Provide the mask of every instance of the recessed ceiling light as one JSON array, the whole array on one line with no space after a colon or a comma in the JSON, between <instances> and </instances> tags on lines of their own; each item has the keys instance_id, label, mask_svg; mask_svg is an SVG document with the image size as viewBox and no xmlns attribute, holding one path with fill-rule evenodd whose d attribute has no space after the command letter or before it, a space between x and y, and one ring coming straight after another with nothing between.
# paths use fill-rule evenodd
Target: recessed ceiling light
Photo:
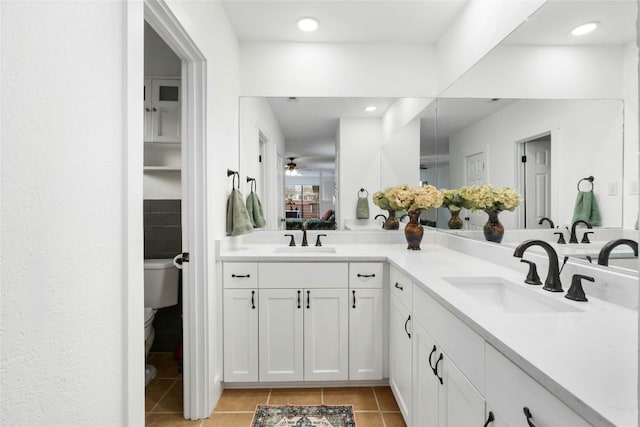
<instances>
[{"instance_id":1,"label":"recessed ceiling light","mask_svg":"<svg viewBox=\"0 0 640 427\"><path fill-rule=\"evenodd\" d=\"M312 32L317 30L319 25L319 21L317 19L310 17L302 17L304 18L300 18L297 22L298 28L302 31L308 32Z\"/></svg>"},{"instance_id":2,"label":"recessed ceiling light","mask_svg":"<svg viewBox=\"0 0 640 427\"><path fill-rule=\"evenodd\" d=\"M374 106L367 106L366 108L365 106L365 111L370 112L372 112L376 110L377 108Z\"/></svg>"},{"instance_id":3,"label":"recessed ceiling light","mask_svg":"<svg viewBox=\"0 0 640 427\"><path fill-rule=\"evenodd\" d=\"M578 36L587 34L595 30L599 24L598 22L590 22L578 26L571 31L571 35Z\"/></svg>"}]
</instances>

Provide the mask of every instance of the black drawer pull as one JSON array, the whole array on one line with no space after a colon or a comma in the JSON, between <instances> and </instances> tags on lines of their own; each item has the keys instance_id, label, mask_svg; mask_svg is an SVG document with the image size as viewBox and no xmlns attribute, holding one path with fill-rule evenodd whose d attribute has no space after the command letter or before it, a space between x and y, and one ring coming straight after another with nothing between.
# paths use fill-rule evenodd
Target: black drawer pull
<instances>
[{"instance_id":1,"label":"black drawer pull","mask_svg":"<svg viewBox=\"0 0 640 427\"><path fill-rule=\"evenodd\" d=\"M310 292L311 291L307 290L307 304L306 308L309 309L310 309Z\"/></svg>"},{"instance_id":2,"label":"black drawer pull","mask_svg":"<svg viewBox=\"0 0 640 427\"><path fill-rule=\"evenodd\" d=\"M405 322L404 327L405 331L409 338L411 338L411 334L409 333L407 329L407 325L411 318L410 314Z\"/></svg>"},{"instance_id":3,"label":"black drawer pull","mask_svg":"<svg viewBox=\"0 0 640 427\"><path fill-rule=\"evenodd\" d=\"M399 290L403 291L403 287L398 284L400 283L396 282L394 286L396 287L394 288L401 289Z\"/></svg>"},{"instance_id":4,"label":"black drawer pull","mask_svg":"<svg viewBox=\"0 0 640 427\"><path fill-rule=\"evenodd\" d=\"M486 427L495 420L494 414L490 411L488 415L488 417L483 427Z\"/></svg>"},{"instance_id":5,"label":"black drawer pull","mask_svg":"<svg viewBox=\"0 0 640 427\"><path fill-rule=\"evenodd\" d=\"M434 369L431 359L433 355L436 351L436 345L434 345L432 350L429 356L428 361L429 365L433 372Z\"/></svg>"},{"instance_id":6,"label":"black drawer pull","mask_svg":"<svg viewBox=\"0 0 640 427\"><path fill-rule=\"evenodd\" d=\"M357 276L357 277L361 277L368 278L375 277L375 274L362 274L358 273Z\"/></svg>"},{"instance_id":7,"label":"black drawer pull","mask_svg":"<svg viewBox=\"0 0 640 427\"><path fill-rule=\"evenodd\" d=\"M300 309L301 307L301 292L299 289L297 292L297 308Z\"/></svg>"},{"instance_id":8,"label":"black drawer pull","mask_svg":"<svg viewBox=\"0 0 640 427\"><path fill-rule=\"evenodd\" d=\"M524 406L523 411L526 417L528 426L531 427L535 427L535 424L532 423L531 418L533 418L533 417L528 407L525 407Z\"/></svg>"},{"instance_id":9,"label":"black drawer pull","mask_svg":"<svg viewBox=\"0 0 640 427\"><path fill-rule=\"evenodd\" d=\"M253 309L257 308L255 306L255 290L252 290L251 293L251 299L252 309Z\"/></svg>"},{"instance_id":10,"label":"black drawer pull","mask_svg":"<svg viewBox=\"0 0 640 427\"><path fill-rule=\"evenodd\" d=\"M233 278L250 278L250 274L243 275L239 275L233 274L230 276Z\"/></svg>"},{"instance_id":11,"label":"black drawer pull","mask_svg":"<svg viewBox=\"0 0 640 427\"><path fill-rule=\"evenodd\" d=\"M356 291L354 290L352 291L353 295L353 304L352 308L355 309L356 307Z\"/></svg>"}]
</instances>

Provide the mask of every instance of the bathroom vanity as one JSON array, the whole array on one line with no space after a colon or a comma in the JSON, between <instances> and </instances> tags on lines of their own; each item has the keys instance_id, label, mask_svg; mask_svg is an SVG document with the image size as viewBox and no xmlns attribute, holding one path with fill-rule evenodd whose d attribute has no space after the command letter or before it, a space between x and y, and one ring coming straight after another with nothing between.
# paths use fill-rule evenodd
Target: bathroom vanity
<instances>
[{"instance_id":1,"label":"bathroom vanity","mask_svg":"<svg viewBox=\"0 0 640 427\"><path fill-rule=\"evenodd\" d=\"M527 268L511 255L510 249L445 234L426 232L421 251L407 251L405 243L357 242L344 233L329 235L324 248L292 248L285 251L274 244L243 244L222 249L224 308L224 376L225 387L294 386L298 387L389 383L408 426L447 425L526 425L527 419L536 426L611 425L635 425L637 417L637 311L592 296L586 304L565 299L563 293L553 293L523 283ZM543 280L546 272L543 258L534 253L526 255L538 263ZM587 296L598 283L585 285ZM563 276L565 291L572 278ZM495 262L496 251L501 251L499 263ZM462 244L471 249L455 251Z\"/></svg>"}]
</instances>

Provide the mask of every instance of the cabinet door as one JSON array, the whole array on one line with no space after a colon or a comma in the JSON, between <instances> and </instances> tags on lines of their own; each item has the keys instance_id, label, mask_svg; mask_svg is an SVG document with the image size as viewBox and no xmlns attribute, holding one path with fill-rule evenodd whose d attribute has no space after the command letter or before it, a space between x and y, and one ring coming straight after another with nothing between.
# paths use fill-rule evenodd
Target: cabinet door
<instances>
[{"instance_id":1,"label":"cabinet door","mask_svg":"<svg viewBox=\"0 0 640 427\"><path fill-rule=\"evenodd\" d=\"M435 366L439 354L435 343L425 330L419 324L415 323L413 330L414 331L413 338L413 400L412 404L413 408L412 423L412 427L432 427L438 425L438 398L441 386L438 378L431 367Z\"/></svg>"},{"instance_id":2,"label":"cabinet door","mask_svg":"<svg viewBox=\"0 0 640 427\"><path fill-rule=\"evenodd\" d=\"M404 418L408 425L410 425L411 416L412 392L412 353L411 330L411 317L409 312L396 296L392 295L390 299L391 303L390 307L389 352L389 381L397 402Z\"/></svg>"},{"instance_id":3,"label":"cabinet door","mask_svg":"<svg viewBox=\"0 0 640 427\"><path fill-rule=\"evenodd\" d=\"M152 120L152 84L150 79L144 79L144 137L144 141L153 141Z\"/></svg>"},{"instance_id":4,"label":"cabinet door","mask_svg":"<svg viewBox=\"0 0 640 427\"><path fill-rule=\"evenodd\" d=\"M180 80L152 79L152 104L151 108L152 122L152 137L154 142L180 142L180 101L181 95Z\"/></svg>"},{"instance_id":5,"label":"cabinet door","mask_svg":"<svg viewBox=\"0 0 640 427\"><path fill-rule=\"evenodd\" d=\"M304 380L311 381L348 380L348 312L347 289L306 289L304 295Z\"/></svg>"},{"instance_id":6,"label":"cabinet door","mask_svg":"<svg viewBox=\"0 0 640 427\"><path fill-rule=\"evenodd\" d=\"M382 289L350 289L349 294L350 301L349 306L349 380L375 380L382 379L382 299Z\"/></svg>"},{"instance_id":7,"label":"cabinet door","mask_svg":"<svg viewBox=\"0 0 640 427\"><path fill-rule=\"evenodd\" d=\"M303 381L303 301L302 290L288 289L261 289L259 295L260 308L259 313L259 364L259 381Z\"/></svg>"},{"instance_id":8,"label":"cabinet door","mask_svg":"<svg viewBox=\"0 0 640 427\"><path fill-rule=\"evenodd\" d=\"M454 364L447 358L446 354L439 353L442 355L442 359L438 362L437 371L442 378L442 384L440 390L438 399L439 407L439 420L438 425L442 427L449 426L453 427L464 426L480 426L484 424L485 420L485 401L483 397Z\"/></svg>"},{"instance_id":9,"label":"cabinet door","mask_svg":"<svg viewBox=\"0 0 640 427\"><path fill-rule=\"evenodd\" d=\"M225 289L224 294L224 331L223 335L224 345L224 381L229 382L258 382L258 297L256 289Z\"/></svg>"}]
</instances>

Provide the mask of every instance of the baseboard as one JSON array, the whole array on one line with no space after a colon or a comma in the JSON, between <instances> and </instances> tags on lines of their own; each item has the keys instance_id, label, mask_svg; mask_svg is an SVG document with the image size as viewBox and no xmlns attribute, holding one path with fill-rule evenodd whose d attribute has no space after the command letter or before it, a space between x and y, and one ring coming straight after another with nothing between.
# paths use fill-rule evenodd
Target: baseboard
<instances>
[{"instance_id":1,"label":"baseboard","mask_svg":"<svg viewBox=\"0 0 640 427\"><path fill-rule=\"evenodd\" d=\"M261 388L321 388L344 387L367 387L388 386L389 382L388 378L379 380L347 381L324 381L284 382L222 382L223 389L238 389Z\"/></svg>"}]
</instances>

